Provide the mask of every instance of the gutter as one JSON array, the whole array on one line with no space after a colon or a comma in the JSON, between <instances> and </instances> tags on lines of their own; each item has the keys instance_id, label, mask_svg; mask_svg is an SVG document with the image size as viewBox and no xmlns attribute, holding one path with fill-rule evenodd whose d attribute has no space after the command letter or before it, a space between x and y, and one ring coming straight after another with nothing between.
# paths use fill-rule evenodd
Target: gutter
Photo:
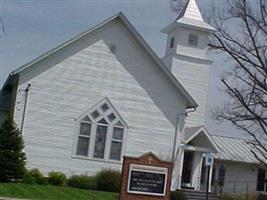
<instances>
[{"instance_id":1,"label":"gutter","mask_svg":"<svg viewBox=\"0 0 267 200\"><path fill-rule=\"evenodd\" d=\"M25 98L23 111L21 125L21 134L23 132L25 117L26 111L28 99L29 92L31 85L32 84L28 84L28 85L24 91L25 91Z\"/></svg>"},{"instance_id":2,"label":"gutter","mask_svg":"<svg viewBox=\"0 0 267 200\"><path fill-rule=\"evenodd\" d=\"M179 126L180 117L181 115L185 115L185 117L189 114L187 113L193 112L197 109L195 107L189 110L186 110L186 112L180 113L177 114L177 118L175 130L173 145L172 154L172 162L176 161L175 160L176 155L177 141Z\"/></svg>"}]
</instances>

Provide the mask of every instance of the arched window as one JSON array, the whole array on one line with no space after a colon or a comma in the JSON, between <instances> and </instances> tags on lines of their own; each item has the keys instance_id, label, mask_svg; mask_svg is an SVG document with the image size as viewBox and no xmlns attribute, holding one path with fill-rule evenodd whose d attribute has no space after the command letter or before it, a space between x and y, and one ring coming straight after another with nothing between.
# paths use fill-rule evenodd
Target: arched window
<instances>
[{"instance_id":1,"label":"arched window","mask_svg":"<svg viewBox=\"0 0 267 200\"><path fill-rule=\"evenodd\" d=\"M120 116L116 111L111 103L108 99L104 99L79 119L79 128L76 145L76 149L75 156L80 157L85 157L93 159L120 161L122 157L122 153L125 137L126 124L125 123Z\"/></svg>"}]
</instances>

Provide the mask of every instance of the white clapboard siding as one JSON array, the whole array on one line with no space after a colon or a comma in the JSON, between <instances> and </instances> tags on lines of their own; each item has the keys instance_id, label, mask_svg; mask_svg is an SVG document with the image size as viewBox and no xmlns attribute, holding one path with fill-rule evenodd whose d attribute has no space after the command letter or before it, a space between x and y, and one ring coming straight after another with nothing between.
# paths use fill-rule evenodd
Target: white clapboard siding
<instances>
[{"instance_id":1,"label":"white clapboard siding","mask_svg":"<svg viewBox=\"0 0 267 200\"><path fill-rule=\"evenodd\" d=\"M215 160L214 167L216 168L215 175L215 179L218 180L219 174L219 168L223 166L225 170L225 176L224 183L223 192L236 193L244 193L249 192L247 193L255 192L257 189L257 181L258 169L257 165L253 164L244 163L240 162L241 163L235 162L229 162L225 161Z\"/></svg>"},{"instance_id":2,"label":"white clapboard siding","mask_svg":"<svg viewBox=\"0 0 267 200\"><path fill-rule=\"evenodd\" d=\"M195 19L191 19L192 24L189 26L178 25L179 23L178 19L176 26L174 24L172 28L163 30L163 32L168 34L166 50L166 53L163 59L165 64L182 84L189 93L195 100L199 104L195 112L190 112L186 120L186 126L194 126L205 125L207 110L208 94L210 74L210 67L212 63L211 61L207 59L208 41L208 36L212 33L209 31L214 31L212 27L203 22L207 28L206 30L202 29L201 22ZM192 34L196 37L196 45L189 44L189 39ZM170 42L173 37L174 41L174 45L172 49L170 46Z\"/></svg>"},{"instance_id":3,"label":"white clapboard siding","mask_svg":"<svg viewBox=\"0 0 267 200\"><path fill-rule=\"evenodd\" d=\"M197 102L199 106L197 108L195 112L189 113L188 118L187 116L186 122L187 126L193 126L204 125L205 123L207 113L208 91L209 87L210 71L210 63L204 64L206 63L197 63L190 61L185 61L178 59L174 57L172 62L172 72L177 78L184 86L189 93Z\"/></svg>"},{"instance_id":4,"label":"white clapboard siding","mask_svg":"<svg viewBox=\"0 0 267 200\"><path fill-rule=\"evenodd\" d=\"M102 168L121 168L121 163L115 163L73 158L72 153L76 134L77 118L107 96L111 102L128 125L128 129L126 133L127 141L125 145L124 154L136 156L151 150L164 159L170 159L172 149L177 113L185 112L185 101L170 82L155 65L157 65L140 46L125 27L119 21L115 20L105 25L93 33L80 39L51 56L21 72L16 102L15 119L19 126L21 122L25 94L22 89L26 88L27 84L31 84L23 133L26 146L27 162L28 168L37 167L45 173L54 170L65 172L69 175L75 173L94 173ZM111 53L107 46L112 43L116 45L116 54Z\"/></svg>"}]
</instances>

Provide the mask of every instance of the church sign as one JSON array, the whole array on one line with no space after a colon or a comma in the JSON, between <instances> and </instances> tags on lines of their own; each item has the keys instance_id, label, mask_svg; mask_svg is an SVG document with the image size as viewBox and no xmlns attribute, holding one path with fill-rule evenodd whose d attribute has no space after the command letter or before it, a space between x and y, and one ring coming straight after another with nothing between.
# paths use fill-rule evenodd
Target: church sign
<instances>
[{"instance_id":1,"label":"church sign","mask_svg":"<svg viewBox=\"0 0 267 200\"><path fill-rule=\"evenodd\" d=\"M166 186L166 182L168 170L167 168L152 167L148 166L140 165L130 165L130 169L128 183L128 193L145 194L163 196L165 195Z\"/></svg>"},{"instance_id":2,"label":"church sign","mask_svg":"<svg viewBox=\"0 0 267 200\"><path fill-rule=\"evenodd\" d=\"M163 161L156 157L153 153L149 152L139 157L134 157L124 156L122 172L121 184L119 200L169 200L173 165L172 162Z\"/></svg>"}]
</instances>

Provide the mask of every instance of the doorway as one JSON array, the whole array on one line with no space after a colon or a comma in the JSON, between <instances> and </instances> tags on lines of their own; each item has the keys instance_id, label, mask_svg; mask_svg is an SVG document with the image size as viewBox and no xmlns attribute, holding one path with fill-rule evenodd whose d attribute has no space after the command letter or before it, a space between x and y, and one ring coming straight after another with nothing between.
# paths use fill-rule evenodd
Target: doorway
<instances>
[{"instance_id":1,"label":"doorway","mask_svg":"<svg viewBox=\"0 0 267 200\"><path fill-rule=\"evenodd\" d=\"M193 164L194 152L190 151L185 151L184 154L183 170L182 173L182 182L181 186L184 188L191 188L192 171Z\"/></svg>"},{"instance_id":2,"label":"doorway","mask_svg":"<svg viewBox=\"0 0 267 200\"><path fill-rule=\"evenodd\" d=\"M266 175L266 171L263 169L258 169L257 184L257 191L267 191L266 184L266 177L265 179Z\"/></svg>"}]
</instances>

